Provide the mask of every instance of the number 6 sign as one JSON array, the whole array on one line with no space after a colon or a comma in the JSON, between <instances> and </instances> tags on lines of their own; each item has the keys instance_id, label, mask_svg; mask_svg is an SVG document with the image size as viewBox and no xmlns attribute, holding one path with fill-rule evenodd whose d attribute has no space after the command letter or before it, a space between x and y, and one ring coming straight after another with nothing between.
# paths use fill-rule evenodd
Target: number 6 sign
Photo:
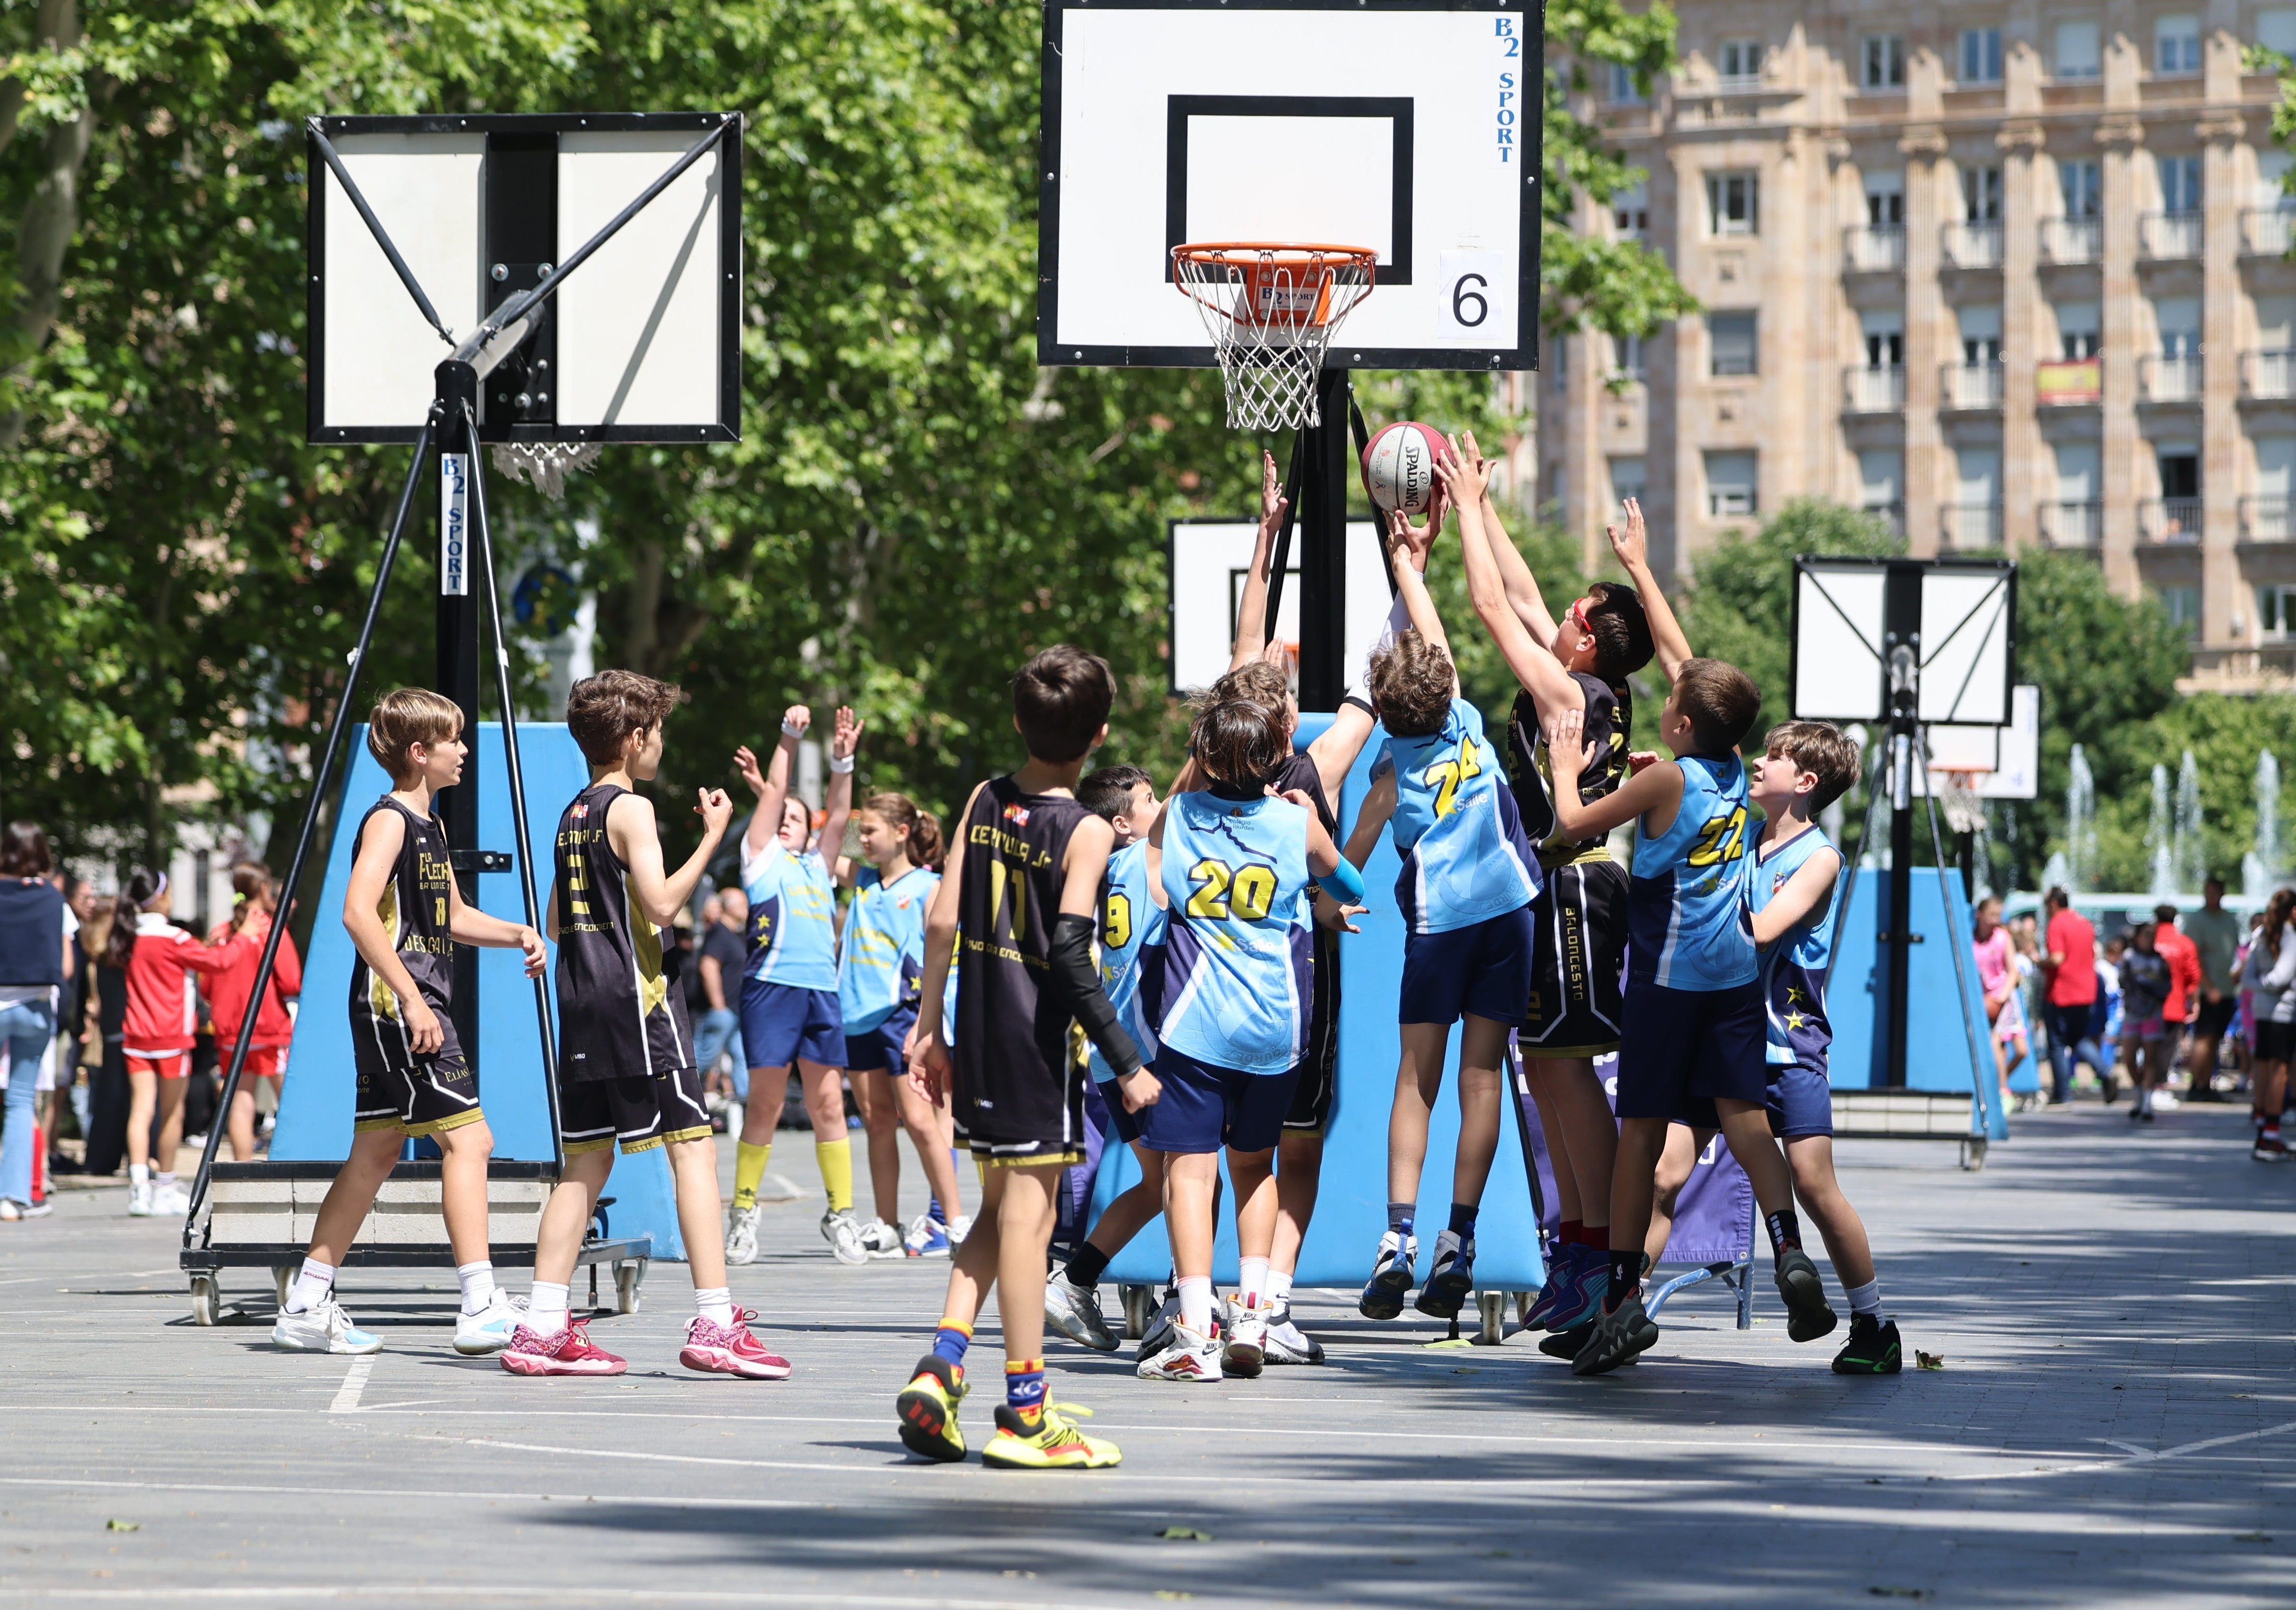
<instances>
[{"instance_id":1,"label":"number 6 sign","mask_svg":"<svg viewBox=\"0 0 2296 1610\"><path fill-rule=\"evenodd\" d=\"M1514 345L1516 318L1515 298L1504 255L1490 251L1445 251L1439 255L1439 285L1441 301L1438 315L1438 331L1443 339L1466 345Z\"/></svg>"}]
</instances>

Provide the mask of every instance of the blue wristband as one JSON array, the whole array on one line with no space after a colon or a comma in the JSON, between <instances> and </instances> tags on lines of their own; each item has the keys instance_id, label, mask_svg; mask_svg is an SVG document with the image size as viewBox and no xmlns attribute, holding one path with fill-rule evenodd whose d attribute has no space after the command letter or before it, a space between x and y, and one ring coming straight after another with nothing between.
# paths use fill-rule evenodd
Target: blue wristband
<instances>
[{"instance_id":1,"label":"blue wristband","mask_svg":"<svg viewBox=\"0 0 2296 1610\"><path fill-rule=\"evenodd\" d=\"M1343 904L1359 903L1365 890L1359 872L1343 854L1332 873L1317 875L1316 881L1324 891Z\"/></svg>"}]
</instances>

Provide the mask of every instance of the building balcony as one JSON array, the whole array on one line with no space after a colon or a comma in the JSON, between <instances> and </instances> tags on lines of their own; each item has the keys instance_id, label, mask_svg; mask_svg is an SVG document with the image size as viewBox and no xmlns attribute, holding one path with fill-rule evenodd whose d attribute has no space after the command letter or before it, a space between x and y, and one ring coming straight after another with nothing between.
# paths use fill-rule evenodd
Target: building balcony
<instances>
[{"instance_id":1,"label":"building balcony","mask_svg":"<svg viewBox=\"0 0 2296 1610\"><path fill-rule=\"evenodd\" d=\"M2240 248L2243 255L2284 258L2288 257L2296 246L2296 208L2284 207L2244 209L2241 218Z\"/></svg>"},{"instance_id":2,"label":"building balcony","mask_svg":"<svg viewBox=\"0 0 2296 1610\"><path fill-rule=\"evenodd\" d=\"M2046 360L2035 365L2035 392L2037 407L2046 407L2096 406L2102 398L2102 359L2094 357L2081 359Z\"/></svg>"},{"instance_id":3,"label":"building balcony","mask_svg":"<svg viewBox=\"0 0 2296 1610\"><path fill-rule=\"evenodd\" d=\"M1849 415L1901 412L1906 399L1906 372L1901 365L1853 366L1845 370L1843 410Z\"/></svg>"},{"instance_id":4,"label":"building balcony","mask_svg":"<svg viewBox=\"0 0 2296 1610\"><path fill-rule=\"evenodd\" d=\"M1949 364L1943 366L1940 374L1939 407L1946 410L1983 410L2000 408L2004 394L2004 366L1998 361L1975 363Z\"/></svg>"},{"instance_id":5,"label":"building balcony","mask_svg":"<svg viewBox=\"0 0 2296 1610\"><path fill-rule=\"evenodd\" d=\"M2042 503L2038 507L2038 528L2041 542L2051 548L2091 549L2102 545L2102 504L2095 501L2054 501Z\"/></svg>"},{"instance_id":6,"label":"building balcony","mask_svg":"<svg viewBox=\"0 0 2296 1610\"><path fill-rule=\"evenodd\" d=\"M2202 359L2197 355L2166 356L2154 355L2140 357L2138 365L2138 398L2145 403L2197 405L2202 399L2203 379Z\"/></svg>"},{"instance_id":7,"label":"building balcony","mask_svg":"<svg viewBox=\"0 0 2296 1610\"><path fill-rule=\"evenodd\" d=\"M1963 551L1998 547L2002 541L2002 505L1997 501L1949 502L1940 506L1940 546L1948 550Z\"/></svg>"},{"instance_id":8,"label":"building balcony","mask_svg":"<svg viewBox=\"0 0 2296 1610\"><path fill-rule=\"evenodd\" d=\"M2004 232L2002 223L1995 221L1950 222L1942 228L1941 243L1947 266L1964 269L1998 269L2003 260Z\"/></svg>"},{"instance_id":9,"label":"building balcony","mask_svg":"<svg viewBox=\"0 0 2296 1610\"><path fill-rule=\"evenodd\" d=\"M2152 212L2140 215L2138 238L2140 255L2148 260L2158 261L2196 259L2202 255L2205 234L2203 213L2197 211Z\"/></svg>"},{"instance_id":10,"label":"building balcony","mask_svg":"<svg viewBox=\"0 0 2296 1610\"><path fill-rule=\"evenodd\" d=\"M2202 539L2202 503L2199 497L2153 498L2138 503L2139 537L2144 543L2161 545L2195 545Z\"/></svg>"},{"instance_id":11,"label":"building balcony","mask_svg":"<svg viewBox=\"0 0 2296 1610\"><path fill-rule=\"evenodd\" d=\"M1905 507L1901 501L1870 502L1862 505L1860 512L1868 518L1881 522L1895 536L1902 538L1906 533Z\"/></svg>"},{"instance_id":12,"label":"building balcony","mask_svg":"<svg viewBox=\"0 0 2296 1610\"><path fill-rule=\"evenodd\" d=\"M1858 225L1844 231L1844 267L1851 272L1874 273L1901 272L1906 261L1906 235L1903 225Z\"/></svg>"},{"instance_id":13,"label":"building balcony","mask_svg":"<svg viewBox=\"0 0 2296 1610\"><path fill-rule=\"evenodd\" d=\"M2296 399L2296 349L2257 349L2241 355L2241 395L2245 399L2267 401Z\"/></svg>"},{"instance_id":14,"label":"building balcony","mask_svg":"<svg viewBox=\"0 0 2296 1610\"><path fill-rule=\"evenodd\" d=\"M2044 218L2039 226L2038 257L2044 264L2057 266L2095 264L2102 259L2102 220L2097 218Z\"/></svg>"},{"instance_id":15,"label":"building balcony","mask_svg":"<svg viewBox=\"0 0 2296 1610\"><path fill-rule=\"evenodd\" d=\"M2240 538L2243 543L2287 542L2296 538L2296 497L2282 495L2259 495L2242 497L2239 504Z\"/></svg>"},{"instance_id":16,"label":"building balcony","mask_svg":"<svg viewBox=\"0 0 2296 1610\"><path fill-rule=\"evenodd\" d=\"M1758 72L1750 74L1717 74L1712 82L1711 94L1722 95L1736 95L1759 94L1766 88L1765 78Z\"/></svg>"}]
</instances>

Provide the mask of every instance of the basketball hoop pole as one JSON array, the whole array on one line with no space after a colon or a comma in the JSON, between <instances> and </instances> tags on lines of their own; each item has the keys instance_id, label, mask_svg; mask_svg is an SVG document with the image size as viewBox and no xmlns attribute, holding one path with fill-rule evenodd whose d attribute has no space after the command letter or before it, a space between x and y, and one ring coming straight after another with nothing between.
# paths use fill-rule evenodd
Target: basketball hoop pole
<instances>
[{"instance_id":1,"label":"basketball hoop pole","mask_svg":"<svg viewBox=\"0 0 2296 1610\"><path fill-rule=\"evenodd\" d=\"M1890 714L1889 762L1891 793L1889 928L1880 938L1886 943L1889 1014L1883 1081L1887 1088L1906 1088L1910 955L1911 865L1914 852L1913 776L1917 761L1921 661L1922 584L1920 566L1891 564L1888 570L1884 596L1883 665Z\"/></svg>"},{"instance_id":2,"label":"basketball hoop pole","mask_svg":"<svg viewBox=\"0 0 2296 1610\"><path fill-rule=\"evenodd\" d=\"M1318 378L1318 424L1304 428L1302 494L1300 621L1300 707L1310 711L1336 711L1346 686L1344 660L1347 493L1352 456L1349 421L1349 374L1344 368L1325 368Z\"/></svg>"}]
</instances>

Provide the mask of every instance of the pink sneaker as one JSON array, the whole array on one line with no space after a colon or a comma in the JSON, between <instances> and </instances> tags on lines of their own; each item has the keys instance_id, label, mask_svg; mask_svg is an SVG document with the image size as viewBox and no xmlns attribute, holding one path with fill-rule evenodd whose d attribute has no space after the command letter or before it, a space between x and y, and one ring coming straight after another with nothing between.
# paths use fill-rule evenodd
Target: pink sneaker
<instances>
[{"instance_id":1,"label":"pink sneaker","mask_svg":"<svg viewBox=\"0 0 2296 1610\"><path fill-rule=\"evenodd\" d=\"M588 1343L586 1320L574 1320L556 1336L541 1336L521 1323L508 1347L499 1355L504 1369L523 1376L615 1376L626 1372L627 1360Z\"/></svg>"},{"instance_id":2,"label":"pink sneaker","mask_svg":"<svg viewBox=\"0 0 2296 1610\"><path fill-rule=\"evenodd\" d=\"M783 1379L792 1373L788 1360L767 1350L749 1329L749 1322L758 1317L754 1311L737 1309L731 1327L721 1327L698 1315L689 1325L686 1343L679 1354L680 1362L693 1370L758 1379Z\"/></svg>"}]
</instances>

